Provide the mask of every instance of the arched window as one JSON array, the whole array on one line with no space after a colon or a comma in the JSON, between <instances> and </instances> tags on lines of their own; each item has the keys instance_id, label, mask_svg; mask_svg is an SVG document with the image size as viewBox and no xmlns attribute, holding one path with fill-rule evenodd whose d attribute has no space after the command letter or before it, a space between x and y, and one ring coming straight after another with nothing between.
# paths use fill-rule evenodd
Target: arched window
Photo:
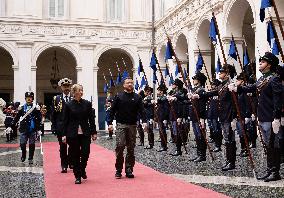
<instances>
[{"instance_id":1,"label":"arched window","mask_svg":"<svg viewBox=\"0 0 284 198\"><path fill-rule=\"evenodd\" d=\"M0 0L0 17L4 17L6 14L6 0Z\"/></svg>"},{"instance_id":2,"label":"arched window","mask_svg":"<svg viewBox=\"0 0 284 198\"><path fill-rule=\"evenodd\" d=\"M111 22L121 22L123 20L124 8L125 7L124 4L124 0L108 0L108 6L107 4L108 14L108 21Z\"/></svg>"},{"instance_id":3,"label":"arched window","mask_svg":"<svg viewBox=\"0 0 284 198\"><path fill-rule=\"evenodd\" d=\"M66 16L66 8L65 10L67 2L66 0L49 0L49 17L52 18L62 18Z\"/></svg>"}]
</instances>

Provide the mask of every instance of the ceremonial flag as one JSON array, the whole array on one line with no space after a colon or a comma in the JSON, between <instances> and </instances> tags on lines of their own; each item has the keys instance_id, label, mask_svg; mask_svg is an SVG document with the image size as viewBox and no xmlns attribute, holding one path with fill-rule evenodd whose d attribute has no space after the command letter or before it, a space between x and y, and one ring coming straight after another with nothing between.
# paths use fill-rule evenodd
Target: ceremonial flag
<instances>
[{"instance_id":1,"label":"ceremonial flag","mask_svg":"<svg viewBox=\"0 0 284 198\"><path fill-rule=\"evenodd\" d=\"M105 83L104 88L104 93L107 93L108 91L108 85L109 84Z\"/></svg>"},{"instance_id":2,"label":"ceremonial flag","mask_svg":"<svg viewBox=\"0 0 284 198\"><path fill-rule=\"evenodd\" d=\"M175 77L177 77L179 73L179 68L177 63L175 70Z\"/></svg>"},{"instance_id":3,"label":"ceremonial flag","mask_svg":"<svg viewBox=\"0 0 284 198\"><path fill-rule=\"evenodd\" d=\"M155 70L154 72L153 70L153 83L156 84L157 79L158 81L157 76Z\"/></svg>"},{"instance_id":4,"label":"ceremonial flag","mask_svg":"<svg viewBox=\"0 0 284 198\"><path fill-rule=\"evenodd\" d=\"M237 57L235 43L233 39L232 39L230 43L229 56L230 56L236 60L237 60Z\"/></svg>"},{"instance_id":5,"label":"ceremonial flag","mask_svg":"<svg viewBox=\"0 0 284 198\"><path fill-rule=\"evenodd\" d=\"M196 71L198 71L202 70L203 64L204 64L202 55L199 51L198 59L196 65Z\"/></svg>"},{"instance_id":6,"label":"ceremonial flag","mask_svg":"<svg viewBox=\"0 0 284 198\"><path fill-rule=\"evenodd\" d=\"M260 18L261 22L263 22L265 18L265 9L272 6L271 1L272 0L261 0L260 14Z\"/></svg>"},{"instance_id":7,"label":"ceremonial flag","mask_svg":"<svg viewBox=\"0 0 284 198\"><path fill-rule=\"evenodd\" d=\"M127 71L125 69L122 76L122 78L123 80L128 77L129 77L129 75Z\"/></svg>"},{"instance_id":8,"label":"ceremonial flag","mask_svg":"<svg viewBox=\"0 0 284 198\"><path fill-rule=\"evenodd\" d=\"M139 58L138 72L139 77L140 75L140 73L143 72L143 65L141 59Z\"/></svg>"},{"instance_id":9,"label":"ceremonial flag","mask_svg":"<svg viewBox=\"0 0 284 198\"><path fill-rule=\"evenodd\" d=\"M169 74L169 70L167 66L166 65L165 73L165 77L169 76L170 72Z\"/></svg>"},{"instance_id":10,"label":"ceremonial flag","mask_svg":"<svg viewBox=\"0 0 284 198\"><path fill-rule=\"evenodd\" d=\"M244 66L249 64L250 62L250 60L248 54L247 48L245 48L243 58L243 62Z\"/></svg>"},{"instance_id":11,"label":"ceremonial flag","mask_svg":"<svg viewBox=\"0 0 284 198\"><path fill-rule=\"evenodd\" d=\"M135 90L138 91L139 87L139 83L136 77Z\"/></svg>"},{"instance_id":12,"label":"ceremonial flag","mask_svg":"<svg viewBox=\"0 0 284 198\"><path fill-rule=\"evenodd\" d=\"M271 47L272 47L272 43L271 40L274 39L275 39L275 35L273 30L272 21L269 21L267 25L267 40L270 46Z\"/></svg>"},{"instance_id":13,"label":"ceremonial flag","mask_svg":"<svg viewBox=\"0 0 284 198\"><path fill-rule=\"evenodd\" d=\"M118 72L118 74L116 82L117 85L121 84L122 80L122 78L120 72Z\"/></svg>"},{"instance_id":14,"label":"ceremonial flag","mask_svg":"<svg viewBox=\"0 0 284 198\"><path fill-rule=\"evenodd\" d=\"M209 37L211 40L211 42L216 43L217 41L217 29L215 25L214 18L212 17L211 19L209 33Z\"/></svg>"},{"instance_id":15,"label":"ceremonial flag","mask_svg":"<svg viewBox=\"0 0 284 198\"><path fill-rule=\"evenodd\" d=\"M167 60L170 59L174 59L172 58L174 55L173 51L172 46L169 40L167 42L166 50L165 59Z\"/></svg>"},{"instance_id":16,"label":"ceremonial flag","mask_svg":"<svg viewBox=\"0 0 284 198\"><path fill-rule=\"evenodd\" d=\"M273 54L275 55L279 55L279 51L280 53L279 48L279 47L275 39L274 41L272 51Z\"/></svg>"},{"instance_id":17,"label":"ceremonial flag","mask_svg":"<svg viewBox=\"0 0 284 198\"><path fill-rule=\"evenodd\" d=\"M222 67L219 56L218 56L216 68L216 73L219 73L221 68L222 68Z\"/></svg>"},{"instance_id":18,"label":"ceremonial flag","mask_svg":"<svg viewBox=\"0 0 284 198\"><path fill-rule=\"evenodd\" d=\"M169 82L169 86L173 85L174 81L172 74L170 74Z\"/></svg>"},{"instance_id":19,"label":"ceremonial flag","mask_svg":"<svg viewBox=\"0 0 284 198\"><path fill-rule=\"evenodd\" d=\"M141 80L140 86L141 88L146 85L147 85L147 83L144 76L143 76Z\"/></svg>"},{"instance_id":20,"label":"ceremonial flag","mask_svg":"<svg viewBox=\"0 0 284 198\"><path fill-rule=\"evenodd\" d=\"M152 53L151 61L150 62L150 66L153 70L155 73L157 70L157 66L156 68L157 62L156 56L154 50Z\"/></svg>"}]
</instances>

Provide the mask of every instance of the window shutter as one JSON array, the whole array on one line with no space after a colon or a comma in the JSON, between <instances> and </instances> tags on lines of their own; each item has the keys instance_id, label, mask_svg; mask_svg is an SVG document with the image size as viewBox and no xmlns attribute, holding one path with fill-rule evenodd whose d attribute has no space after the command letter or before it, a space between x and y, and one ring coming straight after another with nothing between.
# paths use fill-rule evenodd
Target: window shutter
<instances>
[{"instance_id":1,"label":"window shutter","mask_svg":"<svg viewBox=\"0 0 284 198\"><path fill-rule=\"evenodd\" d=\"M58 0L58 17L63 17L64 15L64 1L66 0Z\"/></svg>"}]
</instances>

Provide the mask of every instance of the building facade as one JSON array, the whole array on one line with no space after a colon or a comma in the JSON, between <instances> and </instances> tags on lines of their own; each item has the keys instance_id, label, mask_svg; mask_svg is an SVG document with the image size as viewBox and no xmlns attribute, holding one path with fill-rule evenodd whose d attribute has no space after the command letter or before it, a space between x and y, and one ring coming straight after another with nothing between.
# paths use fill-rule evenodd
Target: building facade
<instances>
[{"instance_id":1,"label":"building facade","mask_svg":"<svg viewBox=\"0 0 284 198\"><path fill-rule=\"evenodd\" d=\"M97 113L97 122L100 122L100 128L103 128L104 112L103 104L106 96L103 90L105 79L109 80L112 74L115 80L119 67L119 71L127 70L135 79L140 56L148 78L152 80L152 72L149 65L151 55L152 33L152 20L154 20L156 53L161 67L165 69L166 31L172 39L175 50L184 67L188 69L190 77L194 74L199 48L203 56L208 73L214 73L217 57L223 62L219 45L215 50L208 37L209 26L213 10L216 16L227 57L231 37L233 33L240 54L243 53L244 45L247 45L249 56L253 59L271 48L266 40L266 24L270 13L276 23L274 11L268 12L265 22L261 23L259 17L260 0L154 0L154 5L152 0L30 0L0 0L0 96L8 101L24 101L24 93L29 90L35 92L36 100L49 105L51 101L52 96L60 91L51 80L61 77L69 77L76 83L84 85L84 97L89 100L93 100ZM275 0L282 23L284 19L284 0ZM234 60L227 59L240 71L239 63ZM169 64L171 73L174 73L175 64L172 60ZM275 22L282 47L283 40L279 31L279 27ZM155 13L153 18L152 12L153 4Z\"/></svg>"}]
</instances>

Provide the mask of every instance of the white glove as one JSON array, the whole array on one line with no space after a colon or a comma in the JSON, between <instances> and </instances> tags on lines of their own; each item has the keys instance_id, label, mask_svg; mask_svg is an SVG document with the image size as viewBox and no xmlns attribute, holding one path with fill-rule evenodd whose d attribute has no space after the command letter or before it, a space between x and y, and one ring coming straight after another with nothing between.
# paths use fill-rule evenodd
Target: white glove
<instances>
[{"instance_id":1,"label":"white glove","mask_svg":"<svg viewBox=\"0 0 284 198\"><path fill-rule=\"evenodd\" d=\"M230 91L233 92L231 91L237 92L237 86L234 84L236 83L232 83L228 85L229 91Z\"/></svg>"},{"instance_id":2,"label":"white glove","mask_svg":"<svg viewBox=\"0 0 284 198\"><path fill-rule=\"evenodd\" d=\"M37 131L38 135L41 135L42 133L42 131Z\"/></svg>"},{"instance_id":3,"label":"white glove","mask_svg":"<svg viewBox=\"0 0 284 198\"><path fill-rule=\"evenodd\" d=\"M236 129L237 120L235 119L233 119L231 123L232 130L235 131Z\"/></svg>"},{"instance_id":4,"label":"white glove","mask_svg":"<svg viewBox=\"0 0 284 198\"><path fill-rule=\"evenodd\" d=\"M177 121L178 125L179 124L182 122L182 118L178 118Z\"/></svg>"},{"instance_id":5,"label":"white glove","mask_svg":"<svg viewBox=\"0 0 284 198\"><path fill-rule=\"evenodd\" d=\"M164 127L165 126L167 125L167 120L163 120Z\"/></svg>"},{"instance_id":6,"label":"white glove","mask_svg":"<svg viewBox=\"0 0 284 198\"><path fill-rule=\"evenodd\" d=\"M145 130L147 129L147 123L142 123L142 129Z\"/></svg>"},{"instance_id":7,"label":"white glove","mask_svg":"<svg viewBox=\"0 0 284 198\"><path fill-rule=\"evenodd\" d=\"M154 104L155 104L155 100L151 100L151 103Z\"/></svg>"},{"instance_id":8,"label":"white glove","mask_svg":"<svg viewBox=\"0 0 284 198\"><path fill-rule=\"evenodd\" d=\"M190 99L191 99L193 95L191 92L187 94L189 100Z\"/></svg>"},{"instance_id":9,"label":"white glove","mask_svg":"<svg viewBox=\"0 0 284 198\"><path fill-rule=\"evenodd\" d=\"M251 116L252 121L255 121L256 119L255 115L253 113Z\"/></svg>"},{"instance_id":10,"label":"white glove","mask_svg":"<svg viewBox=\"0 0 284 198\"><path fill-rule=\"evenodd\" d=\"M248 124L250 120L250 118L245 118L245 124Z\"/></svg>"},{"instance_id":11,"label":"white glove","mask_svg":"<svg viewBox=\"0 0 284 198\"><path fill-rule=\"evenodd\" d=\"M284 126L284 117L281 117L281 126Z\"/></svg>"},{"instance_id":12,"label":"white glove","mask_svg":"<svg viewBox=\"0 0 284 198\"><path fill-rule=\"evenodd\" d=\"M172 97L172 100L175 101L178 99L176 97Z\"/></svg>"},{"instance_id":13,"label":"white glove","mask_svg":"<svg viewBox=\"0 0 284 198\"><path fill-rule=\"evenodd\" d=\"M193 94L192 98L195 99L199 99L200 98L198 94Z\"/></svg>"},{"instance_id":14,"label":"white glove","mask_svg":"<svg viewBox=\"0 0 284 198\"><path fill-rule=\"evenodd\" d=\"M278 133L280 129L280 123L281 125L280 120L281 119L274 119L274 121L272 123L272 128L274 133L277 134Z\"/></svg>"},{"instance_id":15,"label":"white glove","mask_svg":"<svg viewBox=\"0 0 284 198\"><path fill-rule=\"evenodd\" d=\"M153 124L153 119L150 119L149 122L149 124Z\"/></svg>"},{"instance_id":16,"label":"white glove","mask_svg":"<svg viewBox=\"0 0 284 198\"><path fill-rule=\"evenodd\" d=\"M252 93L247 93L247 96L251 97L252 95Z\"/></svg>"},{"instance_id":17,"label":"white glove","mask_svg":"<svg viewBox=\"0 0 284 198\"><path fill-rule=\"evenodd\" d=\"M204 128L205 128L205 120L201 118L200 119L201 127Z\"/></svg>"}]
</instances>

